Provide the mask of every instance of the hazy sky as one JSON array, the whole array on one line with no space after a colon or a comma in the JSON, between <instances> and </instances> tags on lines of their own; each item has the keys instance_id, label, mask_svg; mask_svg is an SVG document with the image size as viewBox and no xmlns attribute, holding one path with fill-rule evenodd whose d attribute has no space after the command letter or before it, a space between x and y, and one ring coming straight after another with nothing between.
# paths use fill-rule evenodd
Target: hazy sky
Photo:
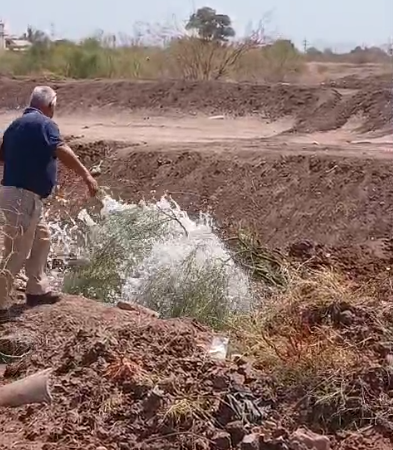
<instances>
[{"instance_id":1,"label":"hazy sky","mask_svg":"<svg viewBox=\"0 0 393 450\"><path fill-rule=\"evenodd\" d=\"M196 8L207 5L231 16L238 34L243 34L250 19L256 24L268 13L269 18L268 29L276 34L291 38L299 45L306 38L311 45L346 45L359 44L378 45L386 43L393 37L393 0L325 0L324 2L312 0L184 0L94 0L15 0L7 1L0 1L0 19L6 22L12 33L21 33L29 23L37 28L49 31L52 23L57 37L79 38L101 29L110 32L122 32L132 35L133 23L138 21L155 22L169 22L174 15L179 23L185 19Z\"/></svg>"}]
</instances>

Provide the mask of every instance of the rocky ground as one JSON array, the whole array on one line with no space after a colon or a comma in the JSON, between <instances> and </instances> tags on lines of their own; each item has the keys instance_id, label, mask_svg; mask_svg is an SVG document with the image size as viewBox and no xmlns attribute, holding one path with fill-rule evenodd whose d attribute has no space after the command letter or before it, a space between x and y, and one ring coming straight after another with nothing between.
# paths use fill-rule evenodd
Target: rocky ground
<instances>
[{"instance_id":1,"label":"rocky ground","mask_svg":"<svg viewBox=\"0 0 393 450\"><path fill-rule=\"evenodd\" d=\"M1 324L0 350L26 356L3 367L3 384L49 367L53 370L49 383L53 404L2 410L0 417L1 440L0 448L7 449L166 449L313 449L320 450L391 449L392 415L392 395L389 331L383 327L390 322L393 313L391 304L378 305L385 310L377 318L371 308L332 305L332 311L313 310L303 311L303 319L315 330L322 326L335 328L337 346L356 348L356 363L333 370L330 361L316 368L312 378L292 380L269 370L254 358L232 354L225 363L214 361L207 354L211 340L211 332L196 322L180 320L163 321L143 311L125 311L117 307L110 307L85 299L71 297L54 307L42 307L32 311L14 307L15 321ZM288 367L295 361L288 353L287 361Z\"/></svg>"}]
</instances>

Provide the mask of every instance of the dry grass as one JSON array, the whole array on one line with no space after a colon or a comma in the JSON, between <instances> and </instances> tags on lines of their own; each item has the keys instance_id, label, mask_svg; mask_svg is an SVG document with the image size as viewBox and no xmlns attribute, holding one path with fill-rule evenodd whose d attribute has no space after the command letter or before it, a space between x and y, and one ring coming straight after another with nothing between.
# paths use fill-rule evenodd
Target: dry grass
<instances>
[{"instance_id":1,"label":"dry grass","mask_svg":"<svg viewBox=\"0 0 393 450\"><path fill-rule=\"evenodd\" d=\"M270 286L269 290L262 288L259 308L250 314L232 316L227 325L233 347L236 351L252 360L254 366L260 369L272 379L277 402L283 405L283 415L290 424L294 417L313 428L325 432L333 432L343 428L354 428L375 423L389 432L393 432L393 383L391 379L393 368L393 305L377 296L379 286L372 282L360 285L332 269L309 269L306 264L294 265L283 256L268 251L251 233L240 233L236 239L241 248L237 254L257 279Z\"/></svg>"},{"instance_id":2,"label":"dry grass","mask_svg":"<svg viewBox=\"0 0 393 450\"><path fill-rule=\"evenodd\" d=\"M388 304L381 306L369 295L373 292L367 288L360 288L331 270L305 272L304 268L299 271L293 270L286 289L277 293L263 303L259 311L251 315L234 317L229 324L233 340L240 351L254 360L254 365L269 374L280 387L281 393L286 400L292 397L300 398L287 414L287 418L294 414L301 415L306 423L325 431L333 431L343 427L361 426L365 424L375 423L388 429L393 429L393 401L388 394L392 387L389 374L392 369L384 356L383 348L389 348L393 341L392 305Z\"/></svg>"},{"instance_id":3,"label":"dry grass","mask_svg":"<svg viewBox=\"0 0 393 450\"><path fill-rule=\"evenodd\" d=\"M122 381L126 379L128 380L139 379L142 377L142 371L140 365L132 361L128 358L124 356L118 356L107 368L105 375L112 380L118 382Z\"/></svg>"},{"instance_id":4,"label":"dry grass","mask_svg":"<svg viewBox=\"0 0 393 450\"><path fill-rule=\"evenodd\" d=\"M336 370L345 362L352 363L356 358L356 349L347 348L340 345L339 338L332 326L312 324L325 317L332 321L338 320L343 299L350 308L356 299L342 281L339 276L330 271L323 271L310 274L305 277L292 273L292 278L284 292L279 292L267 299L258 311L250 316L235 317L230 325L240 342L245 352L258 360L258 364L263 365L283 379L289 378L298 382L301 377L307 382L310 375L315 375L319 368L324 368L330 362Z\"/></svg>"},{"instance_id":5,"label":"dry grass","mask_svg":"<svg viewBox=\"0 0 393 450\"><path fill-rule=\"evenodd\" d=\"M170 423L175 428L181 428L185 423L193 421L198 418L202 418L211 421L213 420L207 411L208 408L204 399L197 397L196 398L183 396L176 399L170 404L162 418L162 422Z\"/></svg>"}]
</instances>

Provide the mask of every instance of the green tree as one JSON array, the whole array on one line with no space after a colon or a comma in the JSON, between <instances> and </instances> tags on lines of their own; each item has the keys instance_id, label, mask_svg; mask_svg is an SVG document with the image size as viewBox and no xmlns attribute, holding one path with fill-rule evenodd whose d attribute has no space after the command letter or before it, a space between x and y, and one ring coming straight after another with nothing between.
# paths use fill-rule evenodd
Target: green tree
<instances>
[{"instance_id":1,"label":"green tree","mask_svg":"<svg viewBox=\"0 0 393 450\"><path fill-rule=\"evenodd\" d=\"M200 39L211 41L219 41L223 42L228 41L228 39L235 36L235 30L233 29L231 20L228 15L221 14L217 14L216 10L209 7L202 7L190 16L189 20L186 26L186 30L196 30Z\"/></svg>"}]
</instances>

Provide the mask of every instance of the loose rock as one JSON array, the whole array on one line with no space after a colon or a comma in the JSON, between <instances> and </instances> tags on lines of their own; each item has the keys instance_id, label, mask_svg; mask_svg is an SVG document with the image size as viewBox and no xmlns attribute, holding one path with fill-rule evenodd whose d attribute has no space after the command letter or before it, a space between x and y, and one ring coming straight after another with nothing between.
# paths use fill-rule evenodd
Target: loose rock
<instances>
[{"instance_id":1,"label":"loose rock","mask_svg":"<svg viewBox=\"0 0 393 450\"><path fill-rule=\"evenodd\" d=\"M260 436L255 433L251 433L253 434L246 435L243 439L241 445L241 450L259 450L260 446Z\"/></svg>"},{"instance_id":2,"label":"loose rock","mask_svg":"<svg viewBox=\"0 0 393 450\"><path fill-rule=\"evenodd\" d=\"M160 316L157 312L150 309L141 305L140 305L135 304L127 302L121 301L117 303L117 307L122 310L135 312L141 314L146 314L157 318Z\"/></svg>"},{"instance_id":3,"label":"loose rock","mask_svg":"<svg viewBox=\"0 0 393 450\"><path fill-rule=\"evenodd\" d=\"M212 445L211 446L212 450L230 450L231 448L231 437L229 433L224 431L222 431L215 434L215 436L211 439Z\"/></svg>"},{"instance_id":4,"label":"loose rock","mask_svg":"<svg viewBox=\"0 0 393 450\"><path fill-rule=\"evenodd\" d=\"M243 423L240 421L235 421L227 424L226 429L229 433L231 437L232 445L234 447L236 447L242 440L245 435L245 431Z\"/></svg>"},{"instance_id":5,"label":"loose rock","mask_svg":"<svg viewBox=\"0 0 393 450\"><path fill-rule=\"evenodd\" d=\"M330 450L330 439L326 436L320 435L309 430L303 429L300 428L292 434L291 438L291 442L299 445L305 447L310 450Z\"/></svg>"}]
</instances>

